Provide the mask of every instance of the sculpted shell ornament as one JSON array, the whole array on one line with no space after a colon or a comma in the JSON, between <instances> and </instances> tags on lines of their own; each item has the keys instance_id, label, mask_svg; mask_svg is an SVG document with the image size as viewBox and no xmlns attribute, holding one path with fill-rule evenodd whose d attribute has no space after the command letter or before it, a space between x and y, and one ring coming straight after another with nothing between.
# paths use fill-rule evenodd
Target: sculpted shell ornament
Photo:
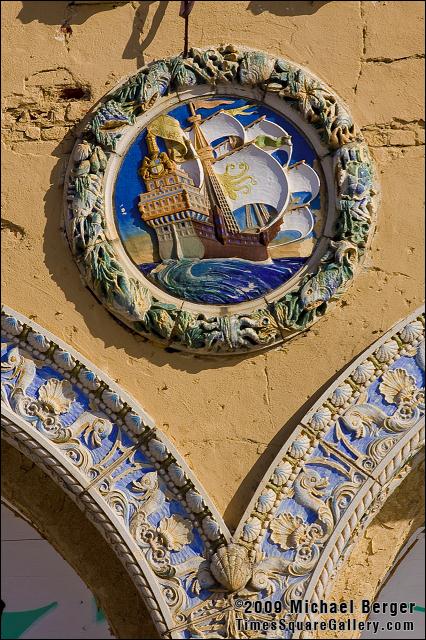
<instances>
[{"instance_id":1,"label":"sculpted shell ornament","mask_svg":"<svg viewBox=\"0 0 426 640\"><path fill-rule=\"evenodd\" d=\"M275 485L279 487L283 486L289 479L292 472L292 467L288 461L284 461L279 465L275 468L271 478L271 482Z\"/></svg>"},{"instance_id":2,"label":"sculpted shell ornament","mask_svg":"<svg viewBox=\"0 0 426 640\"><path fill-rule=\"evenodd\" d=\"M379 347L375 353L376 359L381 363L388 363L396 357L398 353L398 343L394 340L390 340Z\"/></svg>"},{"instance_id":3,"label":"sculpted shell ornament","mask_svg":"<svg viewBox=\"0 0 426 640\"><path fill-rule=\"evenodd\" d=\"M39 389L38 394L40 401L47 411L55 415L59 415L67 412L70 408L72 403L75 399L75 395L72 389L71 383L66 380L61 381L53 378L49 380Z\"/></svg>"},{"instance_id":4,"label":"sculpted shell ornament","mask_svg":"<svg viewBox=\"0 0 426 640\"><path fill-rule=\"evenodd\" d=\"M415 379L407 373L405 369L398 368L394 370L388 371L383 375L382 380L379 386L379 389L387 402L392 403L400 404L411 399L416 389Z\"/></svg>"},{"instance_id":5,"label":"sculpted shell ornament","mask_svg":"<svg viewBox=\"0 0 426 640\"><path fill-rule=\"evenodd\" d=\"M352 377L355 382L360 384L364 384L371 379L375 372L375 368L372 362L367 360L362 363L356 368L352 374Z\"/></svg>"},{"instance_id":6,"label":"sculpted shell ornament","mask_svg":"<svg viewBox=\"0 0 426 640\"><path fill-rule=\"evenodd\" d=\"M2 315L1 324L2 329L13 336L16 336L21 334L23 330L23 326L21 322L16 318L12 316L8 315Z\"/></svg>"},{"instance_id":7,"label":"sculpted shell ornament","mask_svg":"<svg viewBox=\"0 0 426 640\"><path fill-rule=\"evenodd\" d=\"M46 337L41 334L36 332L30 331L27 337L28 343L36 350L42 353L47 352L50 347L50 341Z\"/></svg>"},{"instance_id":8,"label":"sculpted shell ornament","mask_svg":"<svg viewBox=\"0 0 426 640\"><path fill-rule=\"evenodd\" d=\"M236 544L231 544L220 548L213 556L210 566L210 570L215 579L230 592L235 592L244 588L251 578L253 569L249 561L247 550L243 547Z\"/></svg>"},{"instance_id":9,"label":"sculpted shell ornament","mask_svg":"<svg viewBox=\"0 0 426 640\"><path fill-rule=\"evenodd\" d=\"M339 98L317 78L293 63L265 53L231 45L222 45L204 50L192 48L185 58L181 56L156 61L140 70L106 95L86 118L73 152L66 178L65 228L70 247L85 282L107 309L135 332L152 339L164 347L216 354L228 354L270 347L309 327L325 313L329 305L343 294L353 279L369 245L374 228L378 196L374 167L362 135ZM179 103L179 96L210 95L214 93L239 96L271 104L288 119L304 119L304 133L320 154L330 206L327 212L328 240L318 244L314 255L288 283L275 289L273 300L267 305L263 296L254 300L217 308L201 304L182 304L150 283L130 260L117 238L109 203L110 183L117 145L140 132L140 115L148 124L155 115Z\"/></svg>"},{"instance_id":10,"label":"sculpted shell ornament","mask_svg":"<svg viewBox=\"0 0 426 640\"><path fill-rule=\"evenodd\" d=\"M185 545L190 544L193 538L191 523L178 515L174 515L169 518L162 520L158 526L158 530L167 548L172 551L180 551Z\"/></svg>"},{"instance_id":11,"label":"sculpted shell ornament","mask_svg":"<svg viewBox=\"0 0 426 640\"><path fill-rule=\"evenodd\" d=\"M191 510L195 513L201 513L205 506L202 496L195 490L191 490L187 492L185 498L187 503Z\"/></svg>"},{"instance_id":12,"label":"sculpted shell ornament","mask_svg":"<svg viewBox=\"0 0 426 640\"><path fill-rule=\"evenodd\" d=\"M292 548L296 548L300 545L310 542L308 528L301 518L288 513L283 513L273 520L270 525L272 542L276 543L283 549Z\"/></svg>"},{"instance_id":13,"label":"sculpted shell ornament","mask_svg":"<svg viewBox=\"0 0 426 640\"><path fill-rule=\"evenodd\" d=\"M260 533L261 529L261 522L257 517L252 517L244 524L242 537L244 541L249 542L253 542L257 538Z\"/></svg>"},{"instance_id":14,"label":"sculpted shell ornament","mask_svg":"<svg viewBox=\"0 0 426 640\"><path fill-rule=\"evenodd\" d=\"M400 336L403 342L411 344L417 340L422 337L424 329L422 323L419 321L414 321L406 326L401 332Z\"/></svg>"},{"instance_id":15,"label":"sculpted shell ornament","mask_svg":"<svg viewBox=\"0 0 426 640\"><path fill-rule=\"evenodd\" d=\"M307 435L301 435L298 439L294 440L290 447L290 452L293 457L297 459L301 459L310 447L310 441Z\"/></svg>"},{"instance_id":16,"label":"sculpted shell ornament","mask_svg":"<svg viewBox=\"0 0 426 640\"><path fill-rule=\"evenodd\" d=\"M209 516L207 516L202 523L202 528L206 535L209 540L213 541L217 540L220 536L221 532L219 526L216 521Z\"/></svg>"},{"instance_id":17,"label":"sculpted shell ornament","mask_svg":"<svg viewBox=\"0 0 426 640\"><path fill-rule=\"evenodd\" d=\"M275 501L277 497L275 493L272 489L268 489L263 491L261 495L259 496L257 504L256 509L259 513L267 513L271 510L274 505Z\"/></svg>"},{"instance_id":18,"label":"sculpted shell ornament","mask_svg":"<svg viewBox=\"0 0 426 640\"><path fill-rule=\"evenodd\" d=\"M172 463L168 469L168 473L171 479L177 487L181 487L185 485L187 481L186 476L182 468L174 463Z\"/></svg>"},{"instance_id":19,"label":"sculpted shell ornament","mask_svg":"<svg viewBox=\"0 0 426 640\"><path fill-rule=\"evenodd\" d=\"M328 424L331 418L331 411L326 407L321 407L312 415L311 422L312 426L315 430L319 430L325 428Z\"/></svg>"},{"instance_id":20,"label":"sculpted shell ornament","mask_svg":"<svg viewBox=\"0 0 426 640\"><path fill-rule=\"evenodd\" d=\"M74 368L76 363L73 357L67 352L59 349L55 351L53 356L54 360L60 367L66 371L70 371Z\"/></svg>"},{"instance_id":21,"label":"sculpted shell ornament","mask_svg":"<svg viewBox=\"0 0 426 640\"><path fill-rule=\"evenodd\" d=\"M341 385L336 388L332 394L331 398L331 402L337 407L343 407L352 396L352 389L349 384L345 384Z\"/></svg>"},{"instance_id":22,"label":"sculpted shell ornament","mask_svg":"<svg viewBox=\"0 0 426 640\"><path fill-rule=\"evenodd\" d=\"M88 387L91 391L95 391L100 387L100 383L95 373L83 367L79 372L78 377L79 381L84 385Z\"/></svg>"}]
</instances>

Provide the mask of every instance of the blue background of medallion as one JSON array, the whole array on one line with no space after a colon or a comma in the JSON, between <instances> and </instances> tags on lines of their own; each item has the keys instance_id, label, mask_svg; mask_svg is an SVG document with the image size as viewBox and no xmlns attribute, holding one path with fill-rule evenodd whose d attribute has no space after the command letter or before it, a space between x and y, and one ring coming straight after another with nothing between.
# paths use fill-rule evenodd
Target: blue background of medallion
<instances>
[{"instance_id":1,"label":"blue background of medallion","mask_svg":"<svg viewBox=\"0 0 426 640\"><path fill-rule=\"evenodd\" d=\"M167 261L167 267L158 274L149 274L159 263L150 263L136 264L143 274L161 288L176 297L194 302L213 304L225 304L236 303L259 298L280 286L296 273L306 262L307 258L285 258L273 259L271 264L265 265L245 260L229 259ZM139 195L146 191L144 182L137 172L147 152L145 128L135 139L126 152L118 172L114 189L113 204L117 229L129 256L132 260L131 252L126 245L126 241L144 233L154 241L153 232L142 220L138 207ZM197 112L204 118L224 109L253 105L248 111L250 115L238 114L234 116L245 126L262 116L282 127L292 138L293 149L290 165L303 160L312 167L317 157L312 147L299 130L280 114L261 104L243 99L236 99L228 105L221 105L208 109L198 109ZM185 103L166 113L179 121L183 129L188 127L187 119L190 115L189 105ZM272 154L282 165L287 161L287 154L283 151L277 151ZM309 206L314 210L320 210L320 195ZM240 209L234 213L238 222L242 222L244 211ZM158 145L162 151L166 151L164 140L157 138ZM223 99L233 100L232 96L223 96ZM286 232L286 238L291 238L291 233ZM221 96L215 96L214 100L221 99Z\"/></svg>"}]
</instances>

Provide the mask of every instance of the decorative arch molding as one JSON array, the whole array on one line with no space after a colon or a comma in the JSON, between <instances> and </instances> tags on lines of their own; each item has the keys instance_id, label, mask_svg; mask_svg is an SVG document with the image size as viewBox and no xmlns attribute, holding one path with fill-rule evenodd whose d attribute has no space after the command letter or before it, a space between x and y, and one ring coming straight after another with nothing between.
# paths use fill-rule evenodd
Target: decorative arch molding
<instances>
[{"instance_id":1,"label":"decorative arch molding","mask_svg":"<svg viewBox=\"0 0 426 640\"><path fill-rule=\"evenodd\" d=\"M409 464L420 451L424 441L424 316L420 309L388 332L349 366L307 414L280 451L250 503L233 536L185 462L143 409L126 393L72 349L33 322L8 308L2 315L4 361L2 365L2 436L45 470L67 492L103 534L131 576L150 611L160 635L167 638L243 637L236 621L314 621L288 612L292 599L320 600L325 586L347 554L354 538L401 480ZM273 600L279 613L245 613L236 607L238 598L255 601ZM298 637L288 628L282 631L282 638Z\"/></svg>"},{"instance_id":2,"label":"decorative arch molding","mask_svg":"<svg viewBox=\"0 0 426 640\"><path fill-rule=\"evenodd\" d=\"M2 439L1 453L2 475L1 499L18 515L24 517L73 569L92 593L99 608L104 612L113 636L117 638L135 639L146 638L159 638L151 617L139 592L127 571L123 570L123 566L114 550L74 501L44 471L41 467L33 463L26 455Z\"/></svg>"},{"instance_id":3,"label":"decorative arch molding","mask_svg":"<svg viewBox=\"0 0 426 640\"><path fill-rule=\"evenodd\" d=\"M424 457L420 451L400 472L402 481L391 495L386 495L384 505L380 499L380 506L374 509L374 516L371 521L352 537L351 546L343 563L339 563L339 570L334 579L329 580L323 599L329 602L342 602L353 595L355 601L361 590L364 598L371 601L382 600L381 593L386 586L388 578L397 570L398 560L403 558L410 547L415 533L423 528L425 515L422 500L422 491L424 483ZM338 622L347 623L347 614L337 615L332 613L325 617L337 619ZM368 619L368 614L360 612L358 608L356 617L359 621ZM324 632L319 629L312 637L319 638L324 637ZM386 544L382 543L385 534Z\"/></svg>"}]
</instances>

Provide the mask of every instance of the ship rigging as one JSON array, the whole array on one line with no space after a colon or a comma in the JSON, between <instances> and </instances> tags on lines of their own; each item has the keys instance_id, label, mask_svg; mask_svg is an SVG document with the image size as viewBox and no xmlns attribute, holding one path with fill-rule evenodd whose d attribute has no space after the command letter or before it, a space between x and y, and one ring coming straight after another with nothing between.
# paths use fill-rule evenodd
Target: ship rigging
<instances>
[{"instance_id":1,"label":"ship rigging","mask_svg":"<svg viewBox=\"0 0 426 640\"><path fill-rule=\"evenodd\" d=\"M284 129L264 116L244 127L232 112L242 112L250 106L232 110L220 110L204 120L197 111L197 102L189 102L189 127L183 132L178 121L166 115L160 116L147 128L146 140L148 151L139 172L145 183L146 192L140 195L139 208L143 221L156 231L161 260L188 258L238 258L263 262L269 258L268 245L293 217L304 237L313 229L313 218L310 209L304 206L303 195L308 193L311 200L319 192L319 179L315 171L303 162L289 166L292 149L291 138ZM286 159L283 165L271 154L284 150ZM157 136L165 140L167 152L161 152L156 141ZM244 212L244 224L240 227L235 214L238 210Z\"/></svg>"}]
</instances>

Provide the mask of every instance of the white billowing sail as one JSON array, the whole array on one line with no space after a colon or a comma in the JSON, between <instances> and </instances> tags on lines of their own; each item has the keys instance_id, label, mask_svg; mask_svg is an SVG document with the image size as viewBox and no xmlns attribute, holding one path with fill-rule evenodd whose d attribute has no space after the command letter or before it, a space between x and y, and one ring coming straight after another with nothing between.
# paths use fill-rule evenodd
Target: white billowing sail
<instances>
[{"instance_id":1,"label":"white billowing sail","mask_svg":"<svg viewBox=\"0 0 426 640\"><path fill-rule=\"evenodd\" d=\"M291 194L292 194L290 206L295 207L299 207L308 201L312 201L318 194L320 189L320 182L319 177L315 171L308 165L302 162L289 168L287 175Z\"/></svg>"},{"instance_id":2,"label":"white billowing sail","mask_svg":"<svg viewBox=\"0 0 426 640\"><path fill-rule=\"evenodd\" d=\"M278 147L274 146L262 146L262 149L268 153L272 153L282 149L286 152L288 157L287 164L290 161L292 149L291 139L288 133L279 125L264 118L264 119L256 121L251 125L246 125L245 132L246 142L253 141L259 136L267 136L268 138L277 139L285 138L287 141Z\"/></svg>"},{"instance_id":3,"label":"white billowing sail","mask_svg":"<svg viewBox=\"0 0 426 640\"><path fill-rule=\"evenodd\" d=\"M204 173L201 161L197 158L183 162L180 166L190 177L193 181L195 186L200 188L203 186L204 178Z\"/></svg>"},{"instance_id":4,"label":"white billowing sail","mask_svg":"<svg viewBox=\"0 0 426 640\"><path fill-rule=\"evenodd\" d=\"M212 117L205 120L199 125L201 130L209 144L220 138L228 136L236 136L240 138L243 144L245 137L245 130L242 124L233 116L223 111L221 111L214 114ZM190 133L191 140L193 141L194 137L193 129Z\"/></svg>"},{"instance_id":5,"label":"white billowing sail","mask_svg":"<svg viewBox=\"0 0 426 640\"><path fill-rule=\"evenodd\" d=\"M297 236L289 239L284 239L273 244L278 247L282 244L289 244L300 240L307 237L312 232L315 222L313 215L308 207L301 207L291 211L284 215L283 222L280 227L279 233L287 231L297 232Z\"/></svg>"},{"instance_id":6,"label":"white billowing sail","mask_svg":"<svg viewBox=\"0 0 426 640\"><path fill-rule=\"evenodd\" d=\"M201 188L204 183L204 172L202 164L200 160L196 154L196 152L192 143L188 138L186 134L183 134L184 138L187 140L193 156L193 159L187 160L183 162L180 166L190 177L193 181L195 186Z\"/></svg>"},{"instance_id":7,"label":"white billowing sail","mask_svg":"<svg viewBox=\"0 0 426 640\"><path fill-rule=\"evenodd\" d=\"M287 177L281 165L277 160L254 144L250 143L214 163L212 167L221 184L223 192L231 210L235 210L246 205L259 203L272 206L280 214L287 205L289 197L289 190Z\"/></svg>"}]
</instances>

